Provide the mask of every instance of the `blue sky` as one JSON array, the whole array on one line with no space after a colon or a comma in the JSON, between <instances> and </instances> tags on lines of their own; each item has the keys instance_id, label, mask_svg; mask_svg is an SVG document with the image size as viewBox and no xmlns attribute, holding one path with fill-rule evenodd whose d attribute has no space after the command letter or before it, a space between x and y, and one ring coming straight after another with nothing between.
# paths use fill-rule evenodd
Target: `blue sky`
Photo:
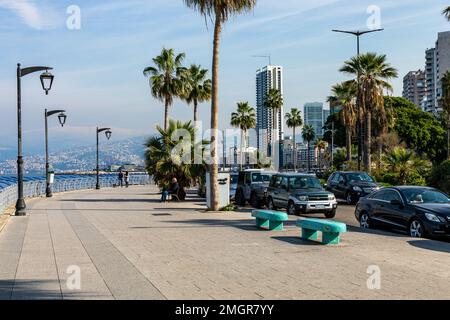
<instances>
[{"instance_id":1,"label":"blue sky","mask_svg":"<svg viewBox=\"0 0 450 320\"><path fill-rule=\"evenodd\" d=\"M54 67L55 80L54 87L49 96L45 96L40 87L38 75L31 75L23 79L23 115L26 140L39 143L43 132L42 112L45 107L66 108L69 114L68 125L64 129L56 128L56 118L51 125L53 131L68 141L92 141L92 130L97 124L114 127L115 139L151 134L156 124L163 121L163 105L151 97L147 80L141 72L165 46L187 54L186 64L197 63L207 68L211 66L211 27L206 28L205 20L184 5L182 0L68 0L0 0L0 35L1 39L0 80L0 146L16 143L16 99L15 66L18 61L24 66L43 65ZM433 46L438 32L450 30L450 25L440 13L449 0L259 0L256 9L248 15L232 18L225 28L222 41L220 87L220 118L222 127L228 126L230 115L237 101L247 101L255 105L255 71L267 62L251 56L271 53L273 63L285 67L285 108L300 107L306 102L325 101L331 86L346 78L337 72L344 60L355 54L356 40L350 36L331 33L332 28L365 28L369 16L366 11L371 4L381 8L381 23L386 32L366 36L361 43L362 50L387 54L389 61L398 68L401 76L393 82L396 95L401 95L403 75L409 71L423 68L425 49ZM81 30L70 30L66 27L67 9L72 4L81 8ZM187 120L192 118L192 109L182 102L176 101L171 111L172 118ZM209 124L209 105L203 105L200 110L202 119Z\"/></svg>"}]
</instances>

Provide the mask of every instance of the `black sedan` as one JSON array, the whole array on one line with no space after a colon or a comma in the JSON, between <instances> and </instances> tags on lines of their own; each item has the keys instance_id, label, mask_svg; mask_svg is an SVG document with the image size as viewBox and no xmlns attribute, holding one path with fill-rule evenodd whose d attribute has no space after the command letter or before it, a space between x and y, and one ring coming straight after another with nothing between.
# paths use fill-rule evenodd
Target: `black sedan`
<instances>
[{"instance_id":1,"label":"black sedan","mask_svg":"<svg viewBox=\"0 0 450 320\"><path fill-rule=\"evenodd\" d=\"M364 197L381 188L380 184L376 183L374 179L365 172L335 172L329 177L326 188L329 191L335 194L336 198L345 200L347 204L352 205L357 203L360 198Z\"/></svg>"},{"instance_id":2,"label":"black sedan","mask_svg":"<svg viewBox=\"0 0 450 320\"><path fill-rule=\"evenodd\" d=\"M450 197L436 189L424 187L402 186L401 187L385 188L373 193L367 197L360 200L356 208L355 215L362 228L373 228L378 225L407 231L410 236L418 238L429 236L450 236Z\"/></svg>"}]
</instances>

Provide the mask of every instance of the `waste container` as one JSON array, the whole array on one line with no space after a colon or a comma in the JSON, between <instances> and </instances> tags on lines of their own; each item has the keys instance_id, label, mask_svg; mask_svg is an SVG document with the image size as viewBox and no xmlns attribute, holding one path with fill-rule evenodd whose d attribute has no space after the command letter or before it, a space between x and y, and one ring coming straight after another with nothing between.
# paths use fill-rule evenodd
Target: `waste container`
<instances>
[{"instance_id":1,"label":"waste container","mask_svg":"<svg viewBox=\"0 0 450 320\"><path fill-rule=\"evenodd\" d=\"M50 184L53 184L54 183L54 179L55 175L54 171L49 171L48 174L48 180Z\"/></svg>"},{"instance_id":2,"label":"waste container","mask_svg":"<svg viewBox=\"0 0 450 320\"><path fill-rule=\"evenodd\" d=\"M219 204L219 208L227 207L230 203L230 173L218 173L218 182ZM210 174L206 174L206 190L207 206L210 210L212 208L211 189Z\"/></svg>"}]
</instances>

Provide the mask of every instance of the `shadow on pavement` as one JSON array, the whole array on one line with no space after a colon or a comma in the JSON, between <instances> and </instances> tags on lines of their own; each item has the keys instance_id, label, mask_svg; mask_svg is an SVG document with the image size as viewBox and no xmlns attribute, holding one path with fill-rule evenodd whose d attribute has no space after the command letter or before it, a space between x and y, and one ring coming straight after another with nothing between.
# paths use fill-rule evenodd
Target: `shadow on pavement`
<instances>
[{"instance_id":1,"label":"shadow on pavement","mask_svg":"<svg viewBox=\"0 0 450 320\"><path fill-rule=\"evenodd\" d=\"M450 246L448 243L440 242L432 240L412 240L407 242L409 243L409 244L417 248L429 250L437 252L450 253Z\"/></svg>"},{"instance_id":2,"label":"shadow on pavement","mask_svg":"<svg viewBox=\"0 0 450 320\"><path fill-rule=\"evenodd\" d=\"M367 234L372 235L391 236L392 237L406 238L408 237L404 234L390 230L381 228L379 229L364 229L360 227L350 226L352 225L347 225L347 228L348 232L355 233Z\"/></svg>"},{"instance_id":3,"label":"shadow on pavement","mask_svg":"<svg viewBox=\"0 0 450 320\"><path fill-rule=\"evenodd\" d=\"M313 241L309 241L303 240L299 237L285 236L287 237L279 236L275 236L277 237L272 237L272 239L288 243L290 244L308 246L323 246L321 243Z\"/></svg>"}]
</instances>

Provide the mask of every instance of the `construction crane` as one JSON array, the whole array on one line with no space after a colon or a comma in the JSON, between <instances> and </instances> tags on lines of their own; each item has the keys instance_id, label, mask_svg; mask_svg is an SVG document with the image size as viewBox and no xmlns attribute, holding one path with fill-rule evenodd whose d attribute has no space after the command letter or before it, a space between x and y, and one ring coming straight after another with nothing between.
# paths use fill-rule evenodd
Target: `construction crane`
<instances>
[{"instance_id":1,"label":"construction crane","mask_svg":"<svg viewBox=\"0 0 450 320\"><path fill-rule=\"evenodd\" d=\"M256 58L264 58L268 59L269 63L269 65L273 65L271 63L271 56L270 54L268 55L254 55L251 57Z\"/></svg>"}]
</instances>

